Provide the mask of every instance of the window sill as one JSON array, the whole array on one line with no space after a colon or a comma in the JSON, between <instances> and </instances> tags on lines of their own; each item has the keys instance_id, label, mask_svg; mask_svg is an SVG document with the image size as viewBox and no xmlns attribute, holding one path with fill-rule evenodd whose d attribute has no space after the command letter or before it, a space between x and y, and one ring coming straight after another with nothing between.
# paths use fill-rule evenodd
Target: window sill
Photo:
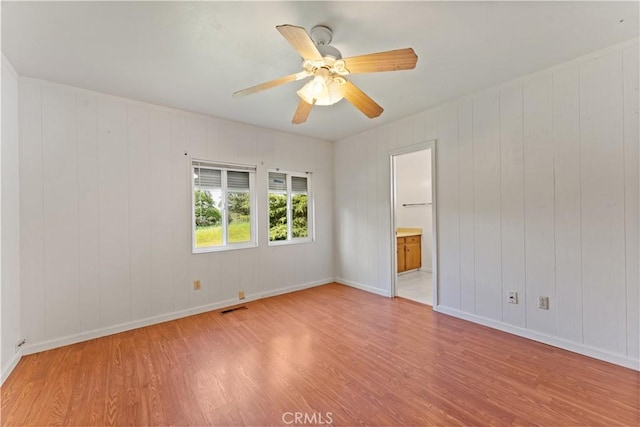
<instances>
[{"instance_id":1,"label":"window sill","mask_svg":"<svg viewBox=\"0 0 640 427\"><path fill-rule=\"evenodd\" d=\"M312 238L296 238L298 239L287 240L273 241L269 241L268 244L269 247L283 246L301 244L314 242Z\"/></svg>"},{"instance_id":2,"label":"window sill","mask_svg":"<svg viewBox=\"0 0 640 427\"><path fill-rule=\"evenodd\" d=\"M257 248L258 244L255 242L248 242L246 243L241 243L224 246L209 247L197 248L192 248L192 254L194 255L206 253L218 252L222 252L235 250Z\"/></svg>"}]
</instances>

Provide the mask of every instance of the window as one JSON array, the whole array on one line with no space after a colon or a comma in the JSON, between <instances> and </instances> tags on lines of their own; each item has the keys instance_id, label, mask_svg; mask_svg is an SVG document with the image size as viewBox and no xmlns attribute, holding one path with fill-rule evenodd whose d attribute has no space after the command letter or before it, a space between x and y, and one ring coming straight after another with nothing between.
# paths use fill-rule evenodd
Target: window
<instances>
[{"instance_id":1,"label":"window","mask_svg":"<svg viewBox=\"0 0 640 427\"><path fill-rule=\"evenodd\" d=\"M283 172L279 170L273 170L268 172L269 212L269 244L293 243L311 241L313 236L312 229L312 214L310 190L311 173Z\"/></svg>"},{"instance_id":2,"label":"window","mask_svg":"<svg viewBox=\"0 0 640 427\"><path fill-rule=\"evenodd\" d=\"M255 167L251 166L218 164L201 161L192 160L192 171L193 200L192 204L193 252L197 253L251 247L256 247L255 214L255 197L253 189L255 180Z\"/></svg>"}]
</instances>

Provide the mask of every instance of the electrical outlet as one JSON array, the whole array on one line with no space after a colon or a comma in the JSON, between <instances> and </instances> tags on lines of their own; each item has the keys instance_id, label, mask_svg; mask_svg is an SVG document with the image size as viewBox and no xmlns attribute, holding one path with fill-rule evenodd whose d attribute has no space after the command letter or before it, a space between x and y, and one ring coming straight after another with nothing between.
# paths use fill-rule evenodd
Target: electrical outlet
<instances>
[{"instance_id":1,"label":"electrical outlet","mask_svg":"<svg viewBox=\"0 0 640 427\"><path fill-rule=\"evenodd\" d=\"M538 308L541 309L548 310L549 308L549 297L540 296L538 299Z\"/></svg>"},{"instance_id":2,"label":"electrical outlet","mask_svg":"<svg viewBox=\"0 0 640 427\"><path fill-rule=\"evenodd\" d=\"M240 299L244 299L245 297L244 291L239 291L238 294L238 298Z\"/></svg>"},{"instance_id":3,"label":"electrical outlet","mask_svg":"<svg viewBox=\"0 0 640 427\"><path fill-rule=\"evenodd\" d=\"M508 294L508 302L512 304L518 304L518 296L516 291L509 291Z\"/></svg>"},{"instance_id":4,"label":"electrical outlet","mask_svg":"<svg viewBox=\"0 0 640 427\"><path fill-rule=\"evenodd\" d=\"M193 281L193 286L194 290L200 290L201 288L201 284L200 280L197 280Z\"/></svg>"}]
</instances>

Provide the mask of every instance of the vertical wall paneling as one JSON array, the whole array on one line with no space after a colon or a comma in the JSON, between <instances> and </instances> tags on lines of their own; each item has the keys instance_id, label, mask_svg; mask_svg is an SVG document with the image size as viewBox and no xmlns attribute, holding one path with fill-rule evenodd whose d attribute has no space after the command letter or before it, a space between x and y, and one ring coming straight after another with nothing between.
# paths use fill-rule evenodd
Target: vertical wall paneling
<instances>
[{"instance_id":1,"label":"vertical wall paneling","mask_svg":"<svg viewBox=\"0 0 640 427\"><path fill-rule=\"evenodd\" d=\"M625 217L624 198L624 172L622 51L614 51L582 64L580 70L581 151L582 215L582 229L583 327L585 344L617 353L626 353Z\"/></svg>"},{"instance_id":2,"label":"vertical wall paneling","mask_svg":"<svg viewBox=\"0 0 640 427\"><path fill-rule=\"evenodd\" d=\"M42 121L42 109L41 86L24 82L19 82L19 148L20 162L19 171L20 193L20 248L21 266L20 270L21 284L21 323L25 339L34 342L44 341L45 337L45 291L44 250L43 184Z\"/></svg>"},{"instance_id":3,"label":"vertical wall paneling","mask_svg":"<svg viewBox=\"0 0 640 427\"><path fill-rule=\"evenodd\" d=\"M525 272L524 211L524 173L522 97L522 85L519 84L502 89L499 93L500 99L500 125L501 219L502 275L503 291L502 295L503 317L504 322L521 327L525 326L526 303ZM518 304L508 303L508 291L516 291L518 296Z\"/></svg>"},{"instance_id":4,"label":"vertical wall paneling","mask_svg":"<svg viewBox=\"0 0 640 427\"><path fill-rule=\"evenodd\" d=\"M554 160L552 106L552 75L545 74L536 77L524 83L523 92L523 108L524 174L526 271L527 289L526 293L527 327L533 330L555 335L555 314L558 310L555 286L554 187ZM549 310L538 309L538 300L540 296L549 298Z\"/></svg>"},{"instance_id":5,"label":"vertical wall paneling","mask_svg":"<svg viewBox=\"0 0 640 427\"><path fill-rule=\"evenodd\" d=\"M81 330L94 330L100 328L100 277L99 228L100 217L99 206L97 135L97 103L94 97L84 94L77 94L76 99L77 125L78 205L78 235L80 303L80 324Z\"/></svg>"},{"instance_id":6,"label":"vertical wall paneling","mask_svg":"<svg viewBox=\"0 0 640 427\"><path fill-rule=\"evenodd\" d=\"M242 125L234 123L222 128L218 126L216 122L207 122L206 131L207 145L208 151L207 158L217 159L235 163L239 163L239 147L243 146L242 151L252 151L253 141L251 133Z\"/></svg>"},{"instance_id":7,"label":"vertical wall paneling","mask_svg":"<svg viewBox=\"0 0 640 427\"><path fill-rule=\"evenodd\" d=\"M185 310L189 305L188 298L191 286L188 270L189 257L191 252L192 243L191 228L191 187L190 183L191 177L189 155L186 139L186 118L182 116L174 116L171 121L170 159L171 163L171 222L172 242L171 246L172 264L172 298L174 311Z\"/></svg>"},{"instance_id":8,"label":"vertical wall paneling","mask_svg":"<svg viewBox=\"0 0 640 427\"><path fill-rule=\"evenodd\" d=\"M446 306L458 309L460 308L460 287L459 204L459 175L458 160L459 156L458 137L458 112L457 105L452 104L438 111L437 120L437 132L438 136L437 149L437 165L436 169L437 177L437 187L443 191L438 193L437 208L439 247L440 253L446 254L446 257L438 259L438 269L439 287L438 291L439 303Z\"/></svg>"},{"instance_id":9,"label":"vertical wall paneling","mask_svg":"<svg viewBox=\"0 0 640 427\"><path fill-rule=\"evenodd\" d=\"M189 307L196 307L205 305L209 302L208 295L210 294L212 286L220 286L217 280L212 279L207 261L209 257L205 254L195 254L190 256L188 264L190 277L187 286L189 298ZM229 161L230 160L219 158L211 159L207 136L208 132L208 123L202 119L198 118L188 118L186 127L188 152L192 158L207 160ZM201 284L201 290L194 290L192 283L196 280L200 280ZM189 218L190 222L189 227L189 238L192 239L191 218ZM191 194L189 194L189 200L191 200Z\"/></svg>"},{"instance_id":10,"label":"vertical wall paneling","mask_svg":"<svg viewBox=\"0 0 640 427\"><path fill-rule=\"evenodd\" d=\"M640 350L639 208L640 190L638 135L638 40L632 40L451 102L447 104L335 142L336 214L338 219L336 264L338 277L346 283L376 292L387 290L390 264L389 225L388 152L420 140L438 139L437 180L439 291L437 310L617 363L637 367ZM376 216L362 210L353 196L356 177L366 176L370 186L374 172L377 176ZM377 241L378 251L367 251L367 255L375 258L377 277L362 274L357 264L363 248L352 242L355 237L370 245ZM377 141L377 161L361 161L367 141ZM364 220L363 214L370 226L356 234L349 224ZM538 309L539 296L550 297L550 310ZM508 304L507 291L517 290L520 304ZM372 201L367 198L367 211Z\"/></svg>"},{"instance_id":11,"label":"vertical wall paneling","mask_svg":"<svg viewBox=\"0 0 640 427\"><path fill-rule=\"evenodd\" d=\"M377 254L373 253L378 245L377 236L375 232L371 232L377 225L378 221L377 198L378 183L377 182L377 171L375 167L371 167L367 169L366 201L367 205L366 209L367 213L368 234L367 239L367 249L370 253L367 259L367 264L366 268L367 274L367 283L375 283L377 280L376 258ZM366 151L366 162L371 165L375 165L377 161L377 145L374 139L367 144Z\"/></svg>"},{"instance_id":12,"label":"vertical wall paneling","mask_svg":"<svg viewBox=\"0 0 640 427\"><path fill-rule=\"evenodd\" d=\"M400 147L409 146L415 143L413 133L413 121L410 117L409 119L402 119L398 124L398 136L397 143L396 147Z\"/></svg>"},{"instance_id":13,"label":"vertical wall paneling","mask_svg":"<svg viewBox=\"0 0 640 427\"><path fill-rule=\"evenodd\" d=\"M80 329L79 306L78 211L78 193L76 111L75 96L57 88L46 88L42 93L42 128L43 166L43 202L44 232L42 237L44 241L45 291L45 313L47 337L63 336L78 333Z\"/></svg>"},{"instance_id":14,"label":"vertical wall paneling","mask_svg":"<svg viewBox=\"0 0 640 427\"><path fill-rule=\"evenodd\" d=\"M216 272L215 277L211 278L210 286L217 286L221 301L237 298L237 293L240 289L240 263L238 259L238 251L228 251L215 254L219 260L221 268ZM194 295L200 303L191 304L195 306L203 304L202 297L195 291ZM207 256L199 256L204 266L206 266ZM284 287L289 285L283 281L280 285ZM275 268L287 268L283 265L279 265ZM287 280L289 278L285 276L283 279ZM280 257L277 261L280 262Z\"/></svg>"},{"instance_id":15,"label":"vertical wall paneling","mask_svg":"<svg viewBox=\"0 0 640 427\"><path fill-rule=\"evenodd\" d=\"M367 237L369 233L369 228L367 210L367 195L366 191L367 185L367 172L366 168L356 168L355 185L356 190L353 194L356 204L356 209L355 224L357 233L356 238L357 266L356 264L358 283L366 283L368 274L367 269L371 250L368 245ZM367 141L361 141L358 147L358 151L361 155L366 152L366 148Z\"/></svg>"},{"instance_id":16,"label":"vertical wall paneling","mask_svg":"<svg viewBox=\"0 0 640 427\"><path fill-rule=\"evenodd\" d=\"M357 241L356 200L355 194L357 190L355 177L350 173L344 174L338 184L343 190L343 197L335 203L339 207L341 227L340 233L336 239L341 242L342 252L344 259L348 260L342 266L347 276L355 280L357 276L357 266L358 260ZM349 165L348 159L353 159L356 148L355 144L352 144L347 147L348 153L344 161Z\"/></svg>"},{"instance_id":17,"label":"vertical wall paneling","mask_svg":"<svg viewBox=\"0 0 640 427\"><path fill-rule=\"evenodd\" d=\"M314 277L318 278L323 276L323 272L331 271L332 277L335 277L335 265L334 258L336 243L334 236L334 228L333 221L335 214L334 196L335 192L335 182L334 169L330 174L322 173L319 167L315 165L312 170L313 176L312 186L314 202L314 208L315 248ZM318 164L331 164L333 168L333 161L334 143L326 143L329 148L314 145L315 149L314 162L319 161ZM331 206L330 215L322 214L323 210ZM374 139L371 144L376 148L376 143ZM328 191L318 191L324 188L328 189ZM374 263L374 270L378 267ZM377 173L375 177L379 180ZM329 253L329 257L324 255Z\"/></svg>"},{"instance_id":18,"label":"vertical wall paneling","mask_svg":"<svg viewBox=\"0 0 640 427\"><path fill-rule=\"evenodd\" d=\"M258 249L250 249L252 250L243 251L242 255L238 257L239 261L239 286L238 290L244 291L246 295L254 295L260 293L260 283L258 279L259 274L257 274L257 270L253 268L244 268L242 264L247 263L251 265L260 265L259 260L260 255ZM303 259L298 262L297 261L294 267L298 270L302 270L306 267ZM299 275L296 284L302 283L304 275ZM304 255L302 251L299 252Z\"/></svg>"},{"instance_id":19,"label":"vertical wall paneling","mask_svg":"<svg viewBox=\"0 0 640 427\"><path fill-rule=\"evenodd\" d=\"M1 288L0 309L0 384L6 379L18 362L21 354L16 352L14 346L22 337L20 297L21 292L20 273L20 225L19 152L20 148L19 133L19 93L17 75L8 61L2 56L1 61L1 103L2 119L0 149L1 218L0 281Z\"/></svg>"},{"instance_id":20,"label":"vertical wall paneling","mask_svg":"<svg viewBox=\"0 0 640 427\"><path fill-rule=\"evenodd\" d=\"M332 281L334 276L332 175L333 171L333 144L317 140L109 96L37 80L20 81L19 166L21 195L20 208L21 230L21 307L28 353L187 314L190 308L205 310L238 302L238 290L243 290L248 299L287 291L287 289ZM259 248L192 254L191 158L257 165L256 187L262 206L257 207ZM267 247L266 204L267 176L264 161L278 162L273 167L314 173L313 190L319 201L315 206L318 229L318 241L284 247ZM202 289L194 291L192 281L201 280Z\"/></svg>"},{"instance_id":21,"label":"vertical wall paneling","mask_svg":"<svg viewBox=\"0 0 640 427\"><path fill-rule=\"evenodd\" d=\"M632 46L625 49L623 53L624 93L624 125L625 187L626 284L627 290L626 298L627 306L627 352L628 356L638 359L640 355L640 282L639 265L640 261L639 242L639 225L640 217L639 194L640 189L639 176L639 78L639 55L637 46Z\"/></svg>"},{"instance_id":22,"label":"vertical wall paneling","mask_svg":"<svg viewBox=\"0 0 640 427\"><path fill-rule=\"evenodd\" d=\"M378 134L371 133L367 139L377 144L377 160L374 167L378 176L377 185L377 200L390 200L391 188L391 175L387 132L383 131ZM391 259L392 253L392 243L389 231L391 227L391 215L390 202L377 204L377 224L381 232L377 233L378 239L377 252L372 254L378 260ZM392 275L397 273L391 270L391 262L377 262L377 282L372 285L378 284L379 287L384 288L385 284L390 283L392 279ZM340 186L338 181L336 181L336 192ZM342 240L342 236L338 236L338 241ZM336 205L337 209L341 209L339 205Z\"/></svg>"},{"instance_id":23,"label":"vertical wall paneling","mask_svg":"<svg viewBox=\"0 0 640 427\"><path fill-rule=\"evenodd\" d=\"M149 310L149 315L158 315L164 313L171 312L173 308L172 295L172 223L172 144L172 125L170 113L150 111L148 119L149 123L149 175L148 180L150 187L146 190L149 194L150 201L148 222L150 229L151 283L150 290L151 294L146 296L153 301Z\"/></svg>"},{"instance_id":24,"label":"vertical wall paneling","mask_svg":"<svg viewBox=\"0 0 640 427\"><path fill-rule=\"evenodd\" d=\"M346 196L345 191L337 191L337 187L343 185L344 177L347 173L346 160L344 152L349 144L337 145L334 151L334 186L333 197L336 208L334 214L334 224L333 237L335 241L335 249L333 258L337 277L346 278L346 262L347 258L344 253L345 231L344 222L346 217L345 212L346 208L342 204Z\"/></svg>"},{"instance_id":25,"label":"vertical wall paneling","mask_svg":"<svg viewBox=\"0 0 640 427\"><path fill-rule=\"evenodd\" d=\"M429 141L437 139L438 135L437 122L437 113L433 109L423 114L424 124L424 138L417 142Z\"/></svg>"},{"instance_id":26,"label":"vertical wall paneling","mask_svg":"<svg viewBox=\"0 0 640 427\"><path fill-rule=\"evenodd\" d=\"M498 97L494 91L473 99L473 141L474 157L473 180L474 204L474 240L476 313L481 316L498 320L502 320L502 306L501 302L502 290L501 266L500 193L500 162Z\"/></svg>"},{"instance_id":27,"label":"vertical wall paneling","mask_svg":"<svg viewBox=\"0 0 640 427\"><path fill-rule=\"evenodd\" d=\"M473 134L473 108L470 100L464 100L459 103L458 110L459 144L459 194L460 200L459 223L459 236L461 295L460 306L462 311L470 313L476 313L475 257L474 244L474 205L475 201L474 190L474 157Z\"/></svg>"},{"instance_id":28,"label":"vertical wall paneling","mask_svg":"<svg viewBox=\"0 0 640 427\"><path fill-rule=\"evenodd\" d=\"M131 320L131 278L129 224L129 166L127 136L127 109L126 104L111 100L100 99L97 106L98 114L98 181L100 214L99 229L100 251L100 297L102 326L114 325Z\"/></svg>"},{"instance_id":29,"label":"vertical wall paneling","mask_svg":"<svg viewBox=\"0 0 640 427\"><path fill-rule=\"evenodd\" d=\"M554 73L553 78L553 131L555 211L555 243L557 326L557 335L571 341L582 342L582 283L581 218L580 199L581 195L580 172L580 109L579 66L573 66Z\"/></svg>"},{"instance_id":30,"label":"vertical wall paneling","mask_svg":"<svg viewBox=\"0 0 640 427\"><path fill-rule=\"evenodd\" d=\"M186 121L186 139L188 154L193 158L198 159L209 160L210 154L208 144L208 133L209 124L201 118L192 117L188 117ZM219 160L224 161L220 156L216 156Z\"/></svg>"},{"instance_id":31,"label":"vertical wall paneling","mask_svg":"<svg viewBox=\"0 0 640 427\"><path fill-rule=\"evenodd\" d=\"M413 144L417 144L426 141L425 126L425 117L427 113L426 112L413 116L411 120L412 130Z\"/></svg>"},{"instance_id":32,"label":"vertical wall paneling","mask_svg":"<svg viewBox=\"0 0 640 427\"><path fill-rule=\"evenodd\" d=\"M151 279L151 242L152 234L150 221L154 211L151 186L156 185L150 178L152 166L150 162L149 119L148 111L141 106L127 105L127 116L128 163L129 173L129 239L131 267L132 318L143 318L150 317L153 305L147 302L152 298L154 285Z\"/></svg>"}]
</instances>

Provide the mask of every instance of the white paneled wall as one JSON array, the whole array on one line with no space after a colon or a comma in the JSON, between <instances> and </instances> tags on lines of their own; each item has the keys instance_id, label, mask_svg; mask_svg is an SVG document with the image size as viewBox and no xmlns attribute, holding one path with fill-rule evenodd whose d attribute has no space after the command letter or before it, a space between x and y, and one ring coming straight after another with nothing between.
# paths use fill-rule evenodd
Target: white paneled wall
<instances>
[{"instance_id":1,"label":"white paneled wall","mask_svg":"<svg viewBox=\"0 0 640 427\"><path fill-rule=\"evenodd\" d=\"M638 132L638 40L618 45L420 114L335 143L336 190L336 273L341 282L388 296L391 291L391 268L389 197L389 151L436 138L438 272L439 276L437 310L634 368L639 369L639 279L638 226L639 221ZM507 303L507 291L518 291L519 305ZM539 296L549 296L550 310L538 309ZM376 149L376 161L362 162L362 153ZM375 200L361 200L363 194L375 194ZM379 266L369 271L365 259Z\"/></svg>"},{"instance_id":2,"label":"white paneled wall","mask_svg":"<svg viewBox=\"0 0 640 427\"><path fill-rule=\"evenodd\" d=\"M26 352L31 352L235 303L240 289L251 299L333 281L333 147L330 143L140 103L31 79L20 79L20 230L22 334L27 339ZM190 157L217 161L257 165L258 225L259 248L191 255L190 161ZM267 248L267 168L312 171L315 206L316 242ZM202 289L194 292L191 281L201 279Z\"/></svg>"},{"instance_id":3,"label":"white paneled wall","mask_svg":"<svg viewBox=\"0 0 640 427\"><path fill-rule=\"evenodd\" d=\"M15 346L20 339L20 277L19 228L20 218L18 206L19 195L18 176L19 135L18 122L18 90L17 75L3 55L1 67L1 113L0 176L0 220L0 336L0 385L20 359L21 351L16 352Z\"/></svg>"}]
</instances>

